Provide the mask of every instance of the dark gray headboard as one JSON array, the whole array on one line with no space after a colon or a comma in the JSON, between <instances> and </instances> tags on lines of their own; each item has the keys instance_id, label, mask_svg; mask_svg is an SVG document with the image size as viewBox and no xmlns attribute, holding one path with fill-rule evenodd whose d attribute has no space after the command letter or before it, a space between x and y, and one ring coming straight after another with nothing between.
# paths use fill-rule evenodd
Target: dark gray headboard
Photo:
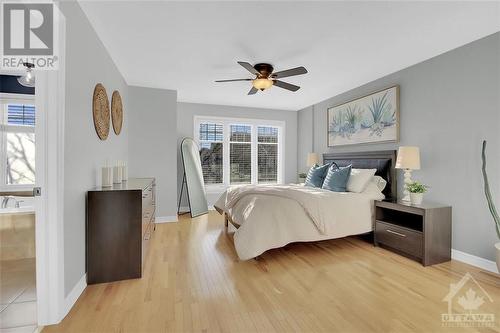
<instances>
[{"instance_id":1,"label":"dark gray headboard","mask_svg":"<svg viewBox=\"0 0 500 333\"><path fill-rule=\"evenodd\" d=\"M397 186L395 166L396 158L396 150L387 150L385 151L354 152L350 153L327 153L323 154L323 162L326 164L334 161L339 166L346 166L352 164L352 168L365 169L377 169L376 175L380 176L388 182L383 192L387 199L393 199L397 198Z\"/></svg>"}]
</instances>

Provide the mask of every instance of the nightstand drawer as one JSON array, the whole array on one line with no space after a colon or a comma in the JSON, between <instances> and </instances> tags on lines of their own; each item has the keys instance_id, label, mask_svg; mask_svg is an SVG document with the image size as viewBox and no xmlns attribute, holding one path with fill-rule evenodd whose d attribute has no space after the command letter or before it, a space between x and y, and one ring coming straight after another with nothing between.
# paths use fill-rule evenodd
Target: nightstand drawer
<instances>
[{"instance_id":1,"label":"nightstand drawer","mask_svg":"<svg viewBox=\"0 0 500 333\"><path fill-rule=\"evenodd\" d=\"M403 228L392 224L385 223L380 221L376 221L375 226L375 236L376 242L386 245L392 248L397 249L413 256L421 258L422 256L423 237L421 232L411 230L407 228Z\"/></svg>"}]
</instances>

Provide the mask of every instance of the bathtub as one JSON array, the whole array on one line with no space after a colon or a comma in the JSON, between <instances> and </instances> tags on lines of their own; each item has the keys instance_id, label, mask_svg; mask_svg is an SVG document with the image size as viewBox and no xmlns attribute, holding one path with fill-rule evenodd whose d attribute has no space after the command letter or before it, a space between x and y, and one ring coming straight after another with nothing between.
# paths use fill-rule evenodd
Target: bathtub
<instances>
[{"instance_id":1,"label":"bathtub","mask_svg":"<svg viewBox=\"0 0 500 333\"><path fill-rule=\"evenodd\" d=\"M30 197L16 197L19 201L20 207L16 208L13 199L9 203L9 207L5 208L0 208L0 260L11 260L35 258L35 221L34 198ZM4 198L0 197L0 204Z\"/></svg>"},{"instance_id":2,"label":"bathtub","mask_svg":"<svg viewBox=\"0 0 500 333\"><path fill-rule=\"evenodd\" d=\"M3 208L0 207L0 215L6 215L11 214L15 215L24 214L33 214L35 213L34 202L34 198L32 197L14 197L18 200L19 204L19 207L15 207L15 203L13 200L9 201L8 206L9 207ZM3 197L0 196L0 204L3 200Z\"/></svg>"}]
</instances>

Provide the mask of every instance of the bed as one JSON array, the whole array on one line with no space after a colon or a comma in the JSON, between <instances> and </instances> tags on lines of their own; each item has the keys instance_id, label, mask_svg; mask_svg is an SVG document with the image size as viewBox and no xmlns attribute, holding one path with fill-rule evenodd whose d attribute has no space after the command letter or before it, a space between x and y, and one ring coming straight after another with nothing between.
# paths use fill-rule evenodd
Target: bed
<instances>
[{"instance_id":1,"label":"bed","mask_svg":"<svg viewBox=\"0 0 500 333\"><path fill-rule=\"evenodd\" d=\"M243 260L254 258L271 249L283 247L287 244L295 242L318 241L368 233L373 230L373 201L396 197L396 180L394 167L396 155L395 151L382 151L347 153L331 153L322 155L324 163L334 162L341 167L351 164L355 169L376 169L375 175L383 178L387 183L383 191L367 191L360 193L336 192L294 184L284 185L272 185L242 186L229 189L219 199L213 207L224 216L227 228L229 222L237 228L234 237L234 245L239 258Z\"/></svg>"}]
</instances>

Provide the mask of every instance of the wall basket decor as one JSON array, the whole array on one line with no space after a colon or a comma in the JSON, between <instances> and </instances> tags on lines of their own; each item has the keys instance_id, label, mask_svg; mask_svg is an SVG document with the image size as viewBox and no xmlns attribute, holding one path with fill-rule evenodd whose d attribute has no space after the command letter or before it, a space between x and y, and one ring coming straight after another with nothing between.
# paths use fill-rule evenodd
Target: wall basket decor
<instances>
[{"instance_id":1,"label":"wall basket decor","mask_svg":"<svg viewBox=\"0 0 500 333\"><path fill-rule=\"evenodd\" d=\"M122 129L123 117L123 109L121 96L119 92L120 91L115 90L112 95L111 106L111 115L113 126L114 131L116 135L119 135Z\"/></svg>"},{"instance_id":2,"label":"wall basket decor","mask_svg":"<svg viewBox=\"0 0 500 333\"><path fill-rule=\"evenodd\" d=\"M104 87L100 82L95 87L93 95L93 100L92 107L94 124L96 132L98 136L101 140L106 140L109 134L110 126L110 112L108 96Z\"/></svg>"}]
</instances>

